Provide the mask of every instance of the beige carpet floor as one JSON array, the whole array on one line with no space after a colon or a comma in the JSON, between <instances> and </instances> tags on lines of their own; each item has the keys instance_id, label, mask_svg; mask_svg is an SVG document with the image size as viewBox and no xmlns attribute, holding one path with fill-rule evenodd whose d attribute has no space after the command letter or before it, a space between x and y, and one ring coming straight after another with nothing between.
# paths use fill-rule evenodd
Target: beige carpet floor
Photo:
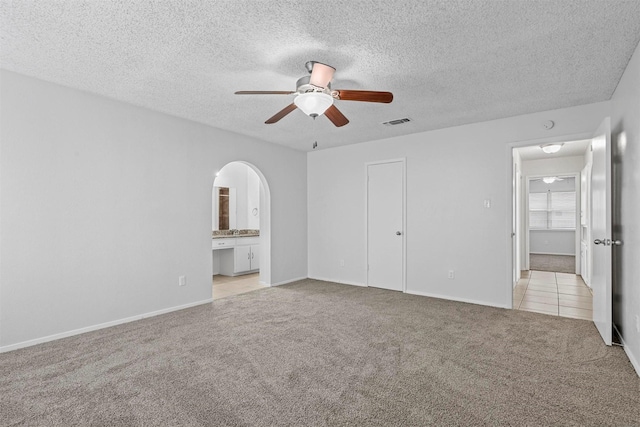
<instances>
[{"instance_id":1,"label":"beige carpet floor","mask_svg":"<svg viewBox=\"0 0 640 427\"><path fill-rule=\"evenodd\" d=\"M567 255L557 255L535 254L530 254L530 270L555 272L575 274L576 270L576 265L575 256Z\"/></svg>"},{"instance_id":2,"label":"beige carpet floor","mask_svg":"<svg viewBox=\"0 0 640 427\"><path fill-rule=\"evenodd\" d=\"M485 426L508 425L627 426L640 425L640 381L621 348L604 346L592 322L407 295L383 290L307 280L275 288L268 288L219 300L214 303L89 333L0 355L0 425L5 426L382 426Z\"/></svg>"}]
</instances>

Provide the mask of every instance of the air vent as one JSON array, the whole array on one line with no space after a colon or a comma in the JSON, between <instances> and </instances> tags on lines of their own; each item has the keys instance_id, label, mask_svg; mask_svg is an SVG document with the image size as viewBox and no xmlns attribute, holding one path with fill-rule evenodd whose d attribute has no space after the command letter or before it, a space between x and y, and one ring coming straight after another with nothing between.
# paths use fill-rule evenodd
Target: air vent
<instances>
[{"instance_id":1,"label":"air vent","mask_svg":"<svg viewBox=\"0 0 640 427\"><path fill-rule=\"evenodd\" d=\"M407 118L404 118L400 119L392 120L390 121L382 123L387 126L391 126L400 125L409 122L411 122L411 119Z\"/></svg>"}]
</instances>

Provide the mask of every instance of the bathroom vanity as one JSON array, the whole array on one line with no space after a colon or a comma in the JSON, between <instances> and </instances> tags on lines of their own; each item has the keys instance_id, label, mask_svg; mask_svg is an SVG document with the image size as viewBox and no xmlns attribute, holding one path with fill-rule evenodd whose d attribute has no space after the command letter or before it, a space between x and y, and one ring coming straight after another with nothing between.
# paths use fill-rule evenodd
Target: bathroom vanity
<instances>
[{"instance_id":1,"label":"bathroom vanity","mask_svg":"<svg viewBox=\"0 0 640 427\"><path fill-rule=\"evenodd\" d=\"M218 274L229 276L234 276L256 272L259 270L259 245L260 237L255 235L247 236L215 237L212 240L212 245L214 269L214 274L216 270L218 266Z\"/></svg>"}]
</instances>

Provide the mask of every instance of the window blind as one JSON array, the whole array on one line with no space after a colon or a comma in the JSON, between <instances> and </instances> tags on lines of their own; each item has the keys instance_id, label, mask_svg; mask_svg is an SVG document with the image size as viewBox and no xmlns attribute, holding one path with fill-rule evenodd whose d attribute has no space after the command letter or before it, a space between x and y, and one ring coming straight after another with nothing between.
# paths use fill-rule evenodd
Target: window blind
<instances>
[{"instance_id":1,"label":"window blind","mask_svg":"<svg viewBox=\"0 0 640 427\"><path fill-rule=\"evenodd\" d=\"M575 191L571 192L564 191L560 192L553 192L550 191L542 193L529 193L529 225L530 229L575 229L576 225L576 195Z\"/></svg>"}]
</instances>

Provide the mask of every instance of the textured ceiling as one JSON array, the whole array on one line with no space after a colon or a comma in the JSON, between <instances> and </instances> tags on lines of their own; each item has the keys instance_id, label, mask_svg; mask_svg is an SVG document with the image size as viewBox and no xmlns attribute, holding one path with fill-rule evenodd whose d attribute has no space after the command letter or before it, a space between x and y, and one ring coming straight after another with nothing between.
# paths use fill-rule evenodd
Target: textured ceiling
<instances>
[{"instance_id":1,"label":"textured ceiling","mask_svg":"<svg viewBox=\"0 0 640 427\"><path fill-rule=\"evenodd\" d=\"M640 1L573 0L533 1L318 1L257 1L23 0L17 1L1 0L1 64L3 68L298 149L308 151L316 139L320 149L486 120L606 100L610 98L640 37ZM337 129L323 116L314 121L298 110L271 126L263 122L292 101L292 96L236 96L235 90L295 90L295 80L307 74L303 64L312 59L335 66L333 88L392 91L395 96L392 104L337 101L336 105L350 120L350 124ZM383 126L382 122L407 117L413 122L395 127Z\"/></svg>"}]
</instances>

